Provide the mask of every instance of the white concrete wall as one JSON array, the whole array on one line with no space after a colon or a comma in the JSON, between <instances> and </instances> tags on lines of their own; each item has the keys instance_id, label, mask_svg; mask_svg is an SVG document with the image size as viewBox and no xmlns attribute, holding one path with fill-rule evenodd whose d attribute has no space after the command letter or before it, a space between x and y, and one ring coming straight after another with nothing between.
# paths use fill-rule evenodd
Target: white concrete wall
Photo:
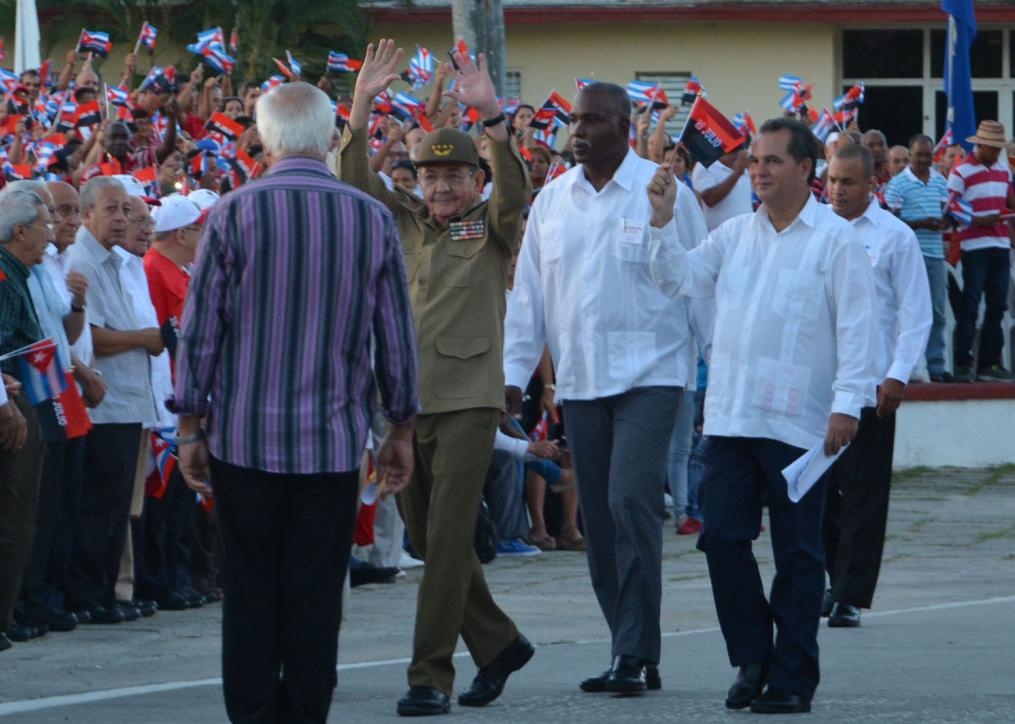
<instances>
[{"instance_id":1,"label":"white concrete wall","mask_svg":"<svg viewBox=\"0 0 1015 724\"><path fill-rule=\"evenodd\" d=\"M1012 423L1015 419L1015 400L963 400L925 402L907 401L900 408L897 419L894 458L895 470L921 466L980 467L1015 463L1015 434Z\"/></svg>"}]
</instances>

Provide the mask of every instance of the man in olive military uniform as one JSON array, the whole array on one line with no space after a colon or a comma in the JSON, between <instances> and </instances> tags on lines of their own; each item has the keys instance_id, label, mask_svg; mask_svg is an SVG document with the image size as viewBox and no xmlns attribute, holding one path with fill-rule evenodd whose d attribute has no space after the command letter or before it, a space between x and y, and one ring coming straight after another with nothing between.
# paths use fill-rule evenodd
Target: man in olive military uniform
<instances>
[{"instance_id":1,"label":"man in olive military uniform","mask_svg":"<svg viewBox=\"0 0 1015 724\"><path fill-rule=\"evenodd\" d=\"M402 242L419 347L421 414L416 418L415 469L410 485L399 494L399 503L413 546L426 562L419 590L412 662L408 671L409 692L398 704L399 715L447 714L454 675L452 656L460 633L479 669L470 689L458 696L459 705L482 706L498 697L509 674L525 665L535 650L492 599L473 548L474 528L503 400L503 342L507 279L530 189L526 168L508 134L481 54L478 63L456 54L457 73L451 99L479 110L488 137L493 171L493 192L487 203L481 200L484 181L475 144L467 134L445 127L422 138L416 158L423 199L399 190L390 191L369 167L367 129L372 100L399 77L395 69L403 53L389 40L381 40L376 49L368 47L358 78L339 163L341 178L386 203L395 217Z\"/></svg>"}]
</instances>

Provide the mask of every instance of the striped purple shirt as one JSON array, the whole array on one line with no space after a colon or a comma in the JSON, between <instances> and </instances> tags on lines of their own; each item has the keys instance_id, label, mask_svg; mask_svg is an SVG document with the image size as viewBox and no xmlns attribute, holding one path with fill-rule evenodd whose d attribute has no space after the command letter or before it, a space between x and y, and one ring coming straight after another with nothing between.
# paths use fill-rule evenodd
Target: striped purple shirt
<instances>
[{"instance_id":1,"label":"striped purple shirt","mask_svg":"<svg viewBox=\"0 0 1015 724\"><path fill-rule=\"evenodd\" d=\"M205 225L183 315L176 365L175 410L181 414L208 415L207 430L211 455L232 464L275 473L304 474L351 471L359 467L377 385L385 417L394 422L404 422L417 412L417 351L400 245L392 215L382 204L334 178L323 162L308 158L290 158L274 164L264 178L229 194L216 205Z\"/></svg>"}]
</instances>

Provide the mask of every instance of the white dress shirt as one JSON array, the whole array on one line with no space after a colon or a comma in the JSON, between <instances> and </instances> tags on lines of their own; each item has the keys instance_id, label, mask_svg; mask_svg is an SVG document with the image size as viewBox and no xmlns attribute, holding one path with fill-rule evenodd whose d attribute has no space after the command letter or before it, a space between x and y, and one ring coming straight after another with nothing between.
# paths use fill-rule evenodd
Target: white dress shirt
<instances>
[{"instance_id":1,"label":"white dress shirt","mask_svg":"<svg viewBox=\"0 0 1015 724\"><path fill-rule=\"evenodd\" d=\"M83 273L88 281L88 322L93 325L119 331L131 331L143 328L134 311L120 277L121 258L107 249L83 226L78 230L76 240L67 251L69 269ZM95 363L108 387L102 403L89 413L94 424L119 423L142 423L155 417L155 406L149 369L149 357L145 349L132 349L121 353L97 358Z\"/></svg>"},{"instance_id":2,"label":"white dress shirt","mask_svg":"<svg viewBox=\"0 0 1015 724\"><path fill-rule=\"evenodd\" d=\"M76 341L70 347L72 354L82 363L90 367L94 366L94 351L86 297L86 305L82 330ZM46 251L47 255L55 262L55 268L59 270L65 280L70 268L67 252L70 247L68 247L61 253L54 244L49 244Z\"/></svg>"},{"instance_id":3,"label":"white dress shirt","mask_svg":"<svg viewBox=\"0 0 1015 724\"><path fill-rule=\"evenodd\" d=\"M688 253L676 240L675 223L651 231L651 270L658 285L667 295L715 296L716 312L705 414L705 435L770 438L807 450L825 439L830 413L842 413L859 419L861 408L873 403L877 371L877 316L874 281L870 262L852 226L808 194L807 202L794 222L778 233L771 224L766 208L732 219L713 231L700 246Z\"/></svg>"},{"instance_id":4,"label":"white dress shirt","mask_svg":"<svg viewBox=\"0 0 1015 724\"><path fill-rule=\"evenodd\" d=\"M851 221L867 252L874 275L877 293L880 332L878 361L879 383L888 377L907 384L912 373L925 351L933 319L929 283L923 256L917 237L911 228L873 200L863 215Z\"/></svg>"},{"instance_id":5,"label":"white dress shirt","mask_svg":"<svg viewBox=\"0 0 1015 724\"><path fill-rule=\"evenodd\" d=\"M157 313L152 303L147 279L141 258L124 250L120 247L115 247L113 252L121 258L120 275L123 286L130 296L135 315L143 327L159 328ZM150 359L150 374L156 413L153 418L142 421L145 428L159 428L176 427L178 418L166 409L165 400L173 396L173 388L168 350L164 349L158 356Z\"/></svg>"},{"instance_id":6,"label":"white dress shirt","mask_svg":"<svg viewBox=\"0 0 1015 724\"><path fill-rule=\"evenodd\" d=\"M703 200L701 204L708 230L712 231L726 221L739 215L752 212L752 188L747 173L742 172L729 194L711 208ZM699 194L720 184L735 172L720 161L716 161L707 168L700 163L696 164L692 172L692 184L695 190Z\"/></svg>"},{"instance_id":7,"label":"white dress shirt","mask_svg":"<svg viewBox=\"0 0 1015 724\"><path fill-rule=\"evenodd\" d=\"M590 400L619 394L641 386L685 386L694 371L689 362L690 330L685 302L665 297L655 286L649 270L648 232L651 209L646 189L658 166L630 151L609 182L598 193L586 178L582 165L571 169L541 189L532 208L516 268L514 289L509 299L505 327L505 384L525 388L547 343L556 369L557 398L563 400ZM694 195L682 184L676 203L680 242L693 246L701 237L700 215Z\"/></svg>"}]
</instances>

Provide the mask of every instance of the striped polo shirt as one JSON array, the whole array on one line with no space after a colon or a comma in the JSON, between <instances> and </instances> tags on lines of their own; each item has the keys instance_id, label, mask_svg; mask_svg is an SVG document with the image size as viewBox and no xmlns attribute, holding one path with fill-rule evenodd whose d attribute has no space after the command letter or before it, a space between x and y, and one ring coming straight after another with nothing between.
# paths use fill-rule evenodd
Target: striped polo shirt
<instances>
[{"instance_id":1,"label":"striped polo shirt","mask_svg":"<svg viewBox=\"0 0 1015 724\"><path fill-rule=\"evenodd\" d=\"M971 205L975 216L986 216L1004 212L1012 182L1011 171L1006 162L999 160L989 168L980 163L973 155L969 155L962 163L954 168L948 179L948 191ZM987 227L975 226L959 226L959 235L962 252L988 248L1010 248L1006 222L1002 222L996 225Z\"/></svg>"},{"instance_id":2,"label":"striped polo shirt","mask_svg":"<svg viewBox=\"0 0 1015 724\"><path fill-rule=\"evenodd\" d=\"M941 173L931 168L928 181L924 184L908 166L890 181L885 190L884 196L887 207L904 221L908 222L931 218L940 218L948 200L947 181ZM923 256L935 259L945 259L942 232L928 229L915 229Z\"/></svg>"}]
</instances>

